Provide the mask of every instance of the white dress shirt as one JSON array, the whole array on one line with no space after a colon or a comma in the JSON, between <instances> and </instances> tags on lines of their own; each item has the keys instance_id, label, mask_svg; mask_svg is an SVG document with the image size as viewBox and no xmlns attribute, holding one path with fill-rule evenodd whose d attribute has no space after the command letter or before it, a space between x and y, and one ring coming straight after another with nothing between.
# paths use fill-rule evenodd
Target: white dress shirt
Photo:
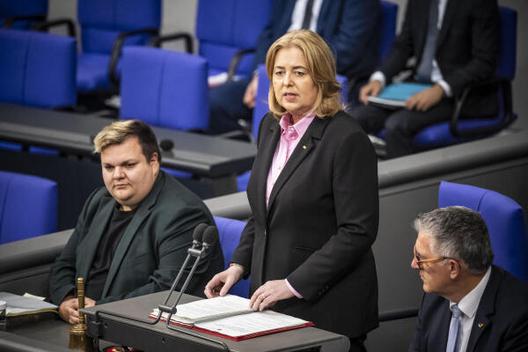
<instances>
[{"instance_id":1,"label":"white dress shirt","mask_svg":"<svg viewBox=\"0 0 528 352\"><path fill-rule=\"evenodd\" d=\"M458 334L457 351L460 352L465 352L467 348L468 343L477 310L481 299L490 277L491 269L490 266L479 283L465 296L458 302L458 307L462 313L460 321L460 329ZM450 302L450 309L456 302Z\"/></svg>"},{"instance_id":2,"label":"white dress shirt","mask_svg":"<svg viewBox=\"0 0 528 352\"><path fill-rule=\"evenodd\" d=\"M308 0L297 0L293 11L291 20L291 24L288 30L289 31L301 29L302 24L304 17L306 5ZM310 30L316 32L317 27L317 23L321 7L323 0L314 0L312 11L312 15L309 27Z\"/></svg>"}]
</instances>

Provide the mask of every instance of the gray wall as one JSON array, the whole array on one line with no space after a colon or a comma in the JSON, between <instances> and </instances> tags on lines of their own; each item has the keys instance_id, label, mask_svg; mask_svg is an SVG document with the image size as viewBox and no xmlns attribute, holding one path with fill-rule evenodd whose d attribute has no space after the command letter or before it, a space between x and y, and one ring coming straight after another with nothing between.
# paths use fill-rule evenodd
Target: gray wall
<instances>
[{"instance_id":1,"label":"gray wall","mask_svg":"<svg viewBox=\"0 0 528 352\"><path fill-rule=\"evenodd\" d=\"M528 1L520 0L499 0L499 4L513 8L518 11L518 38L517 65L516 78L513 85L514 105L514 110L518 113L519 117L515 124L511 127L515 129L528 129L528 97L526 92L528 92ZM184 31L193 32L197 0L163 0L163 13L162 32ZM75 17L76 5L76 1L68 0L50 0L50 18L63 17ZM388 0L400 4L400 20L404 12L403 9L408 0Z\"/></svg>"}]
</instances>

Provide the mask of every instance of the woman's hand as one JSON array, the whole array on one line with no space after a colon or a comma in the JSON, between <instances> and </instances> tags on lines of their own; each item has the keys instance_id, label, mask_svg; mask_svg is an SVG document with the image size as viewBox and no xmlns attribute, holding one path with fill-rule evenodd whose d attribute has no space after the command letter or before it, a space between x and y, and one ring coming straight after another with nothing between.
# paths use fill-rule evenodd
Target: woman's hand
<instances>
[{"instance_id":1,"label":"woman's hand","mask_svg":"<svg viewBox=\"0 0 528 352\"><path fill-rule=\"evenodd\" d=\"M242 266L237 264L233 264L227 269L217 274L209 281L205 287L204 292L207 298L212 298L218 296L223 296L227 294L233 285L240 280L243 274L244 270Z\"/></svg>"},{"instance_id":2,"label":"woman's hand","mask_svg":"<svg viewBox=\"0 0 528 352\"><path fill-rule=\"evenodd\" d=\"M287 285L286 280L275 280L267 282L256 290L252 296L250 302L250 306L253 310L258 311L262 311L274 305L278 301L294 297L294 295Z\"/></svg>"}]
</instances>

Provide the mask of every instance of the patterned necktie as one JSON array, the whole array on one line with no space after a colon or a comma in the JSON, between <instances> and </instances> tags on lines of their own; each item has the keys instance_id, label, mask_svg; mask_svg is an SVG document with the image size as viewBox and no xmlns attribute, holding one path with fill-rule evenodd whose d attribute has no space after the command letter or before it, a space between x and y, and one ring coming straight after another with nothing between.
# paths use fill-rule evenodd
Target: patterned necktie
<instances>
[{"instance_id":1,"label":"patterned necktie","mask_svg":"<svg viewBox=\"0 0 528 352\"><path fill-rule=\"evenodd\" d=\"M462 313L457 304L455 304L451 307L452 315L450 325L448 340L446 350L446 352L458 352L457 345L458 335L460 327L460 320Z\"/></svg>"},{"instance_id":2,"label":"patterned necktie","mask_svg":"<svg viewBox=\"0 0 528 352\"><path fill-rule=\"evenodd\" d=\"M301 27L303 29L309 29L312 17L312 11L314 0L308 0L306 6L303 21Z\"/></svg>"},{"instance_id":3,"label":"patterned necktie","mask_svg":"<svg viewBox=\"0 0 528 352\"><path fill-rule=\"evenodd\" d=\"M424 48L422 54L421 60L416 73L416 80L420 82L431 82L431 77L433 62L435 56L437 39L438 35L438 14L439 0L430 0L430 8L428 22L428 28L426 40Z\"/></svg>"}]
</instances>

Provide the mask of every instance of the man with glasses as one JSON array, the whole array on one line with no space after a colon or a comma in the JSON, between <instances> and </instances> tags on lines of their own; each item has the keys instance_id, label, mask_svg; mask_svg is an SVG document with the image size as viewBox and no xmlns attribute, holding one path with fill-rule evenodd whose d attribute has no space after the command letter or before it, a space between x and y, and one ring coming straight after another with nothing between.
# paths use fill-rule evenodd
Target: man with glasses
<instances>
[{"instance_id":1,"label":"man with glasses","mask_svg":"<svg viewBox=\"0 0 528 352\"><path fill-rule=\"evenodd\" d=\"M465 207L454 206L434 210L421 215L415 220L414 227L418 233L411 266L418 271L425 291L418 316L417 329L408 351L440 351L444 352L487 351L528 351L528 286L508 273L492 264L493 255L486 225L478 213Z\"/></svg>"}]
</instances>

